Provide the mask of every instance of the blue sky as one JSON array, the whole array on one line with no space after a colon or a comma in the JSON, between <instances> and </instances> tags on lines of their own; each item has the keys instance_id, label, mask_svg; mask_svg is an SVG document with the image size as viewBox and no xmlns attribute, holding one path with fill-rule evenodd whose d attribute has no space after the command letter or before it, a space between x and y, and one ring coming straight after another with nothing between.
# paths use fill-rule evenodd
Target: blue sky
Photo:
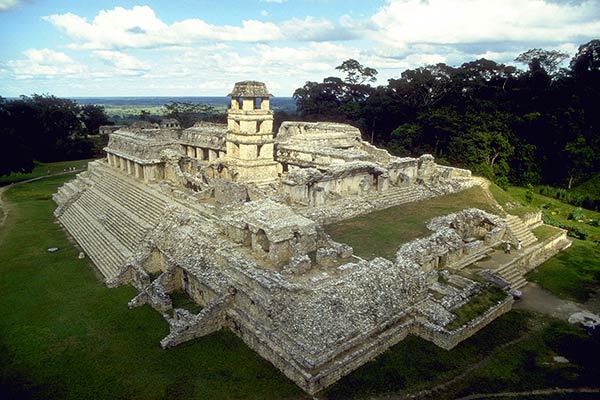
<instances>
[{"instance_id":1,"label":"blue sky","mask_svg":"<svg viewBox=\"0 0 600 400\"><path fill-rule=\"evenodd\" d=\"M238 0L116 1L48 0L0 0L0 96L10 97L35 93L49 93L59 96L129 96L226 95L236 81L252 79L266 82L271 92L278 96L289 96L307 81L321 81L324 77L336 75L335 67L350 57L379 71L377 84L385 84L389 78L396 78L406 69L439 62L456 65L483 57L508 64L519 54L531 48L557 49L573 55L579 45L600 37L600 0Z\"/></svg>"}]
</instances>

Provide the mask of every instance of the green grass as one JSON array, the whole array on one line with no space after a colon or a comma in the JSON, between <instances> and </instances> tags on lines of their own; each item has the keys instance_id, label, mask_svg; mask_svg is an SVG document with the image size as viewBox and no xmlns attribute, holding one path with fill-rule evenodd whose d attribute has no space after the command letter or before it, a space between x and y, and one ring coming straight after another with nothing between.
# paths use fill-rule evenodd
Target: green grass
<instances>
[{"instance_id":1,"label":"green grass","mask_svg":"<svg viewBox=\"0 0 600 400\"><path fill-rule=\"evenodd\" d=\"M532 232L540 242L542 242L560 232L560 230L559 229L552 226L546 225L540 225L532 230Z\"/></svg>"},{"instance_id":2,"label":"green grass","mask_svg":"<svg viewBox=\"0 0 600 400\"><path fill-rule=\"evenodd\" d=\"M19 182L43 176L51 175L59 173L62 173L65 168L75 167L76 169L86 168L88 162L93 161L93 159L86 160L64 161L52 163L45 163L35 162L33 170L29 173L13 173L7 176L0 176L0 186L4 186L12 183Z\"/></svg>"},{"instance_id":3,"label":"green grass","mask_svg":"<svg viewBox=\"0 0 600 400\"><path fill-rule=\"evenodd\" d=\"M444 350L429 342L417 337L410 336L371 362L366 364L340 380L337 384L325 391L326 399L367 398L373 396L380 396L388 394L426 389L452 378L460 373L466 368L492 353L494 348L517 338L527 331L527 314L519 312L511 312L500 317L477 334L450 351Z\"/></svg>"},{"instance_id":4,"label":"green grass","mask_svg":"<svg viewBox=\"0 0 600 400\"><path fill-rule=\"evenodd\" d=\"M573 243L571 247L552 258L527 275L527 279L536 283L558 296L564 298L574 300L580 302L586 302L600 287L600 246L594 242L572 239Z\"/></svg>"},{"instance_id":5,"label":"green grass","mask_svg":"<svg viewBox=\"0 0 600 400\"><path fill-rule=\"evenodd\" d=\"M573 188L573 191L583 195L587 195L593 198L600 198L600 174L597 174L588 180Z\"/></svg>"},{"instance_id":6,"label":"green grass","mask_svg":"<svg viewBox=\"0 0 600 400\"><path fill-rule=\"evenodd\" d=\"M511 214L520 216L529 213L537 211L537 208L530 205L527 205L525 201L518 199L514 197L508 192L493 183L490 183L489 190L492 195L496 200L505 210ZM512 207L507 207L507 203L516 203L520 203L520 206Z\"/></svg>"},{"instance_id":7,"label":"green grass","mask_svg":"<svg viewBox=\"0 0 600 400\"><path fill-rule=\"evenodd\" d=\"M458 317L445 327L449 330L453 330L460 327L480 315L481 315L493 306L497 305L498 303L506 298L506 293L500 289L493 287L486 287L483 291L475 296L462 306L452 311L456 316Z\"/></svg>"},{"instance_id":8,"label":"green grass","mask_svg":"<svg viewBox=\"0 0 600 400\"><path fill-rule=\"evenodd\" d=\"M186 293L182 292L177 292L169 294L172 300L173 308L181 308L191 312L191 313L196 314L200 312L203 308L203 307L190 298Z\"/></svg>"},{"instance_id":9,"label":"green grass","mask_svg":"<svg viewBox=\"0 0 600 400\"><path fill-rule=\"evenodd\" d=\"M589 336L579 327L570 325L566 322L538 317L532 319L538 325L530 333L528 338L495 355L491 360L473 373L462 383L456 387L456 395L461 396L473 393L488 393L512 391L522 391L558 387L599 387L597 378L600 371L596 357L600 356L600 340L598 336L594 338ZM555 355L565 356L571 363L561 364L552 361Z\"/></svg>"},{"instance_id":10,"label":"green grass","mask_svg":"<svg viewBox=\"0 0 600 400\"><path fill-rule=\"evenodd\" d=\"M369 259L379 256L395 260L395 254L400 245L420 237L432 234L425 226L427 221L434 217L459 211L466 208L475 207L491 212L495 211L482 189L477 186L461 192L423 202L405 204L378 211L324 227L326 231L334 240L352 246L356 255Z\"/></svg>"},{"instance_id":11,"label":"green grass","mask_svg":"<svg viewBox=\"0 0 600 400\"><path fill-rule=\"evenodd\" d=\"M67 239L60 227L53 221L52 212L55 206L50 198L60 184L73 176L59 176L12 187L4 194L11 207L6 224L0 230L0 289L3 298L0 313L0 393L2 398L105 399L121 398L134 399L161 399L182 398L229 399L302 398L302 392L269 363L257 355L233 334L225 330L167 351L160 350L159 340L168 334L168 326L159 313L147 306L128 311L127 303L137 292L131 287L108 289L97 280L87 261L78 259L78 251ZM60 249L57 253L47 253L46 249L54 246Z\"/></svg>"}]
</instances>

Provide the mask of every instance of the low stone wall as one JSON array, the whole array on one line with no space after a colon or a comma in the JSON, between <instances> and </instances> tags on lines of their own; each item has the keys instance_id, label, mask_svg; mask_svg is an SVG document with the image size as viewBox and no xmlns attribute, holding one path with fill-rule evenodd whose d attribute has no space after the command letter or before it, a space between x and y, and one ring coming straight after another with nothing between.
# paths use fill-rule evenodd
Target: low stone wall
<instances>
[{"instance_id":1,"label":"low stone wall","mask_svg":"<svg viewBox=\"0 0 600 400\"><path fill-rule=\"evenodd\" d=\"M530 213L527 213L521 216L520 217L520 218L527 227L527 228L532 229L536 227L541 225L543 223L542 218L542 212L540 209L539 211Z\"/></svg>"},{"instance_id":2,"label":"low stone wall","mask_svg":"<svg viewBox=\"0 0 600 400\"><path fill-rule=\"evenodd\" d=\"M414 326L413 333L447 350L453 349L456 345L472 336L486 326L491 322L503 314L511 310L514 302L512 296L507 296L504 300L497 305L491 308L480 316L470 321L466 324L454 330L450 331L442 327L436 326L431 323L420 318L417 319L419 323Z\"/></svg>"},{"instance_id":3,"label":"low stone wall","mask_svg":"<svg viewBox=\"0 0 600 400\"><path fill-rule=\"evenodd\" d=\"M572 243L567 237L567 231L561 229L560 232L540 243L532 247L530 251L521 258L515 261L515 266L524 274L534 269L561 251L569 247Z\"/></svg>"}]
</instances>

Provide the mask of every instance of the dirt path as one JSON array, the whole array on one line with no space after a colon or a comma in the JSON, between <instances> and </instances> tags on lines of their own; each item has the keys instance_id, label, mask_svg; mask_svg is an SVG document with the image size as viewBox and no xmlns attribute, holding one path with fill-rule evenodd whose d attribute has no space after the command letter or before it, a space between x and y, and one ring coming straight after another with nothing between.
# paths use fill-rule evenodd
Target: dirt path
<instances>
[{"instance_id":1,"label":"dirt path","mask_svg":"<svg viewBox=\"0 0 600 400\"><path fill-rule=\"evenodd\" d=\"M567 320L570 315L576 312L585 311L589 311L593 312L598 310L587 310L585 305L573 301L562 299L549 292L542 288L534 282L531 282L521 289L522 293L522 298L513 305L513 308L533 311L548 315L563 320Z\"/></svg>"}]
</instances>

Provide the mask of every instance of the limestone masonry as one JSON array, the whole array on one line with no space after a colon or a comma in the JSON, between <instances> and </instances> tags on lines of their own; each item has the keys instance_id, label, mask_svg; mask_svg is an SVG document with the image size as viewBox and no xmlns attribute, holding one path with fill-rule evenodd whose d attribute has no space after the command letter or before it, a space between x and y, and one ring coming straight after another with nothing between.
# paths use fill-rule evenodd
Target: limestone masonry
<instances>
[{"instance_id":1,"label":"limestone masonry","mask_svg":"<svg viewBox=\"0 0 600 400\"><path fill-rule=\"evenodd\" d=\"M326 235L323 226L377 210L450 194L482 183L467 170L437 165L429 154L416 158L398 158L363 141L358 128L338 123L284 122L275 135L268 91L264 83L247 81L234 84L227 125L202 122L182 130L176 120L126 127L111 132L105 159L91 162L88 169L60 188L53 198L58 206L54 215L87 254L110 287L129 283L140 292L129 304L130 308L150 303L170 325L170 333L159 344L165 349L227 327L308 393L316 393L413 333L449 350L510 308L513 301L507 290L525 285L523 274L570 244L562 231L540 244L530 230L541 222L539 213L523 219L506 214L499 206L499 217L474 208L428 221L429 236L399 245L394 259L376 258L369 260L353 255L353 248ZM491 285L481 277L507 289L506 297L481 315L453 330L447 327L457 318L454 312ZM505 240L515 244L520 240L523 248L503 263L490 262L490 256ZM196 314L173 304L174 293L183 293L203 308ZM472 272L478 264L480 275Z\"/></svg>"}]
</instances>

